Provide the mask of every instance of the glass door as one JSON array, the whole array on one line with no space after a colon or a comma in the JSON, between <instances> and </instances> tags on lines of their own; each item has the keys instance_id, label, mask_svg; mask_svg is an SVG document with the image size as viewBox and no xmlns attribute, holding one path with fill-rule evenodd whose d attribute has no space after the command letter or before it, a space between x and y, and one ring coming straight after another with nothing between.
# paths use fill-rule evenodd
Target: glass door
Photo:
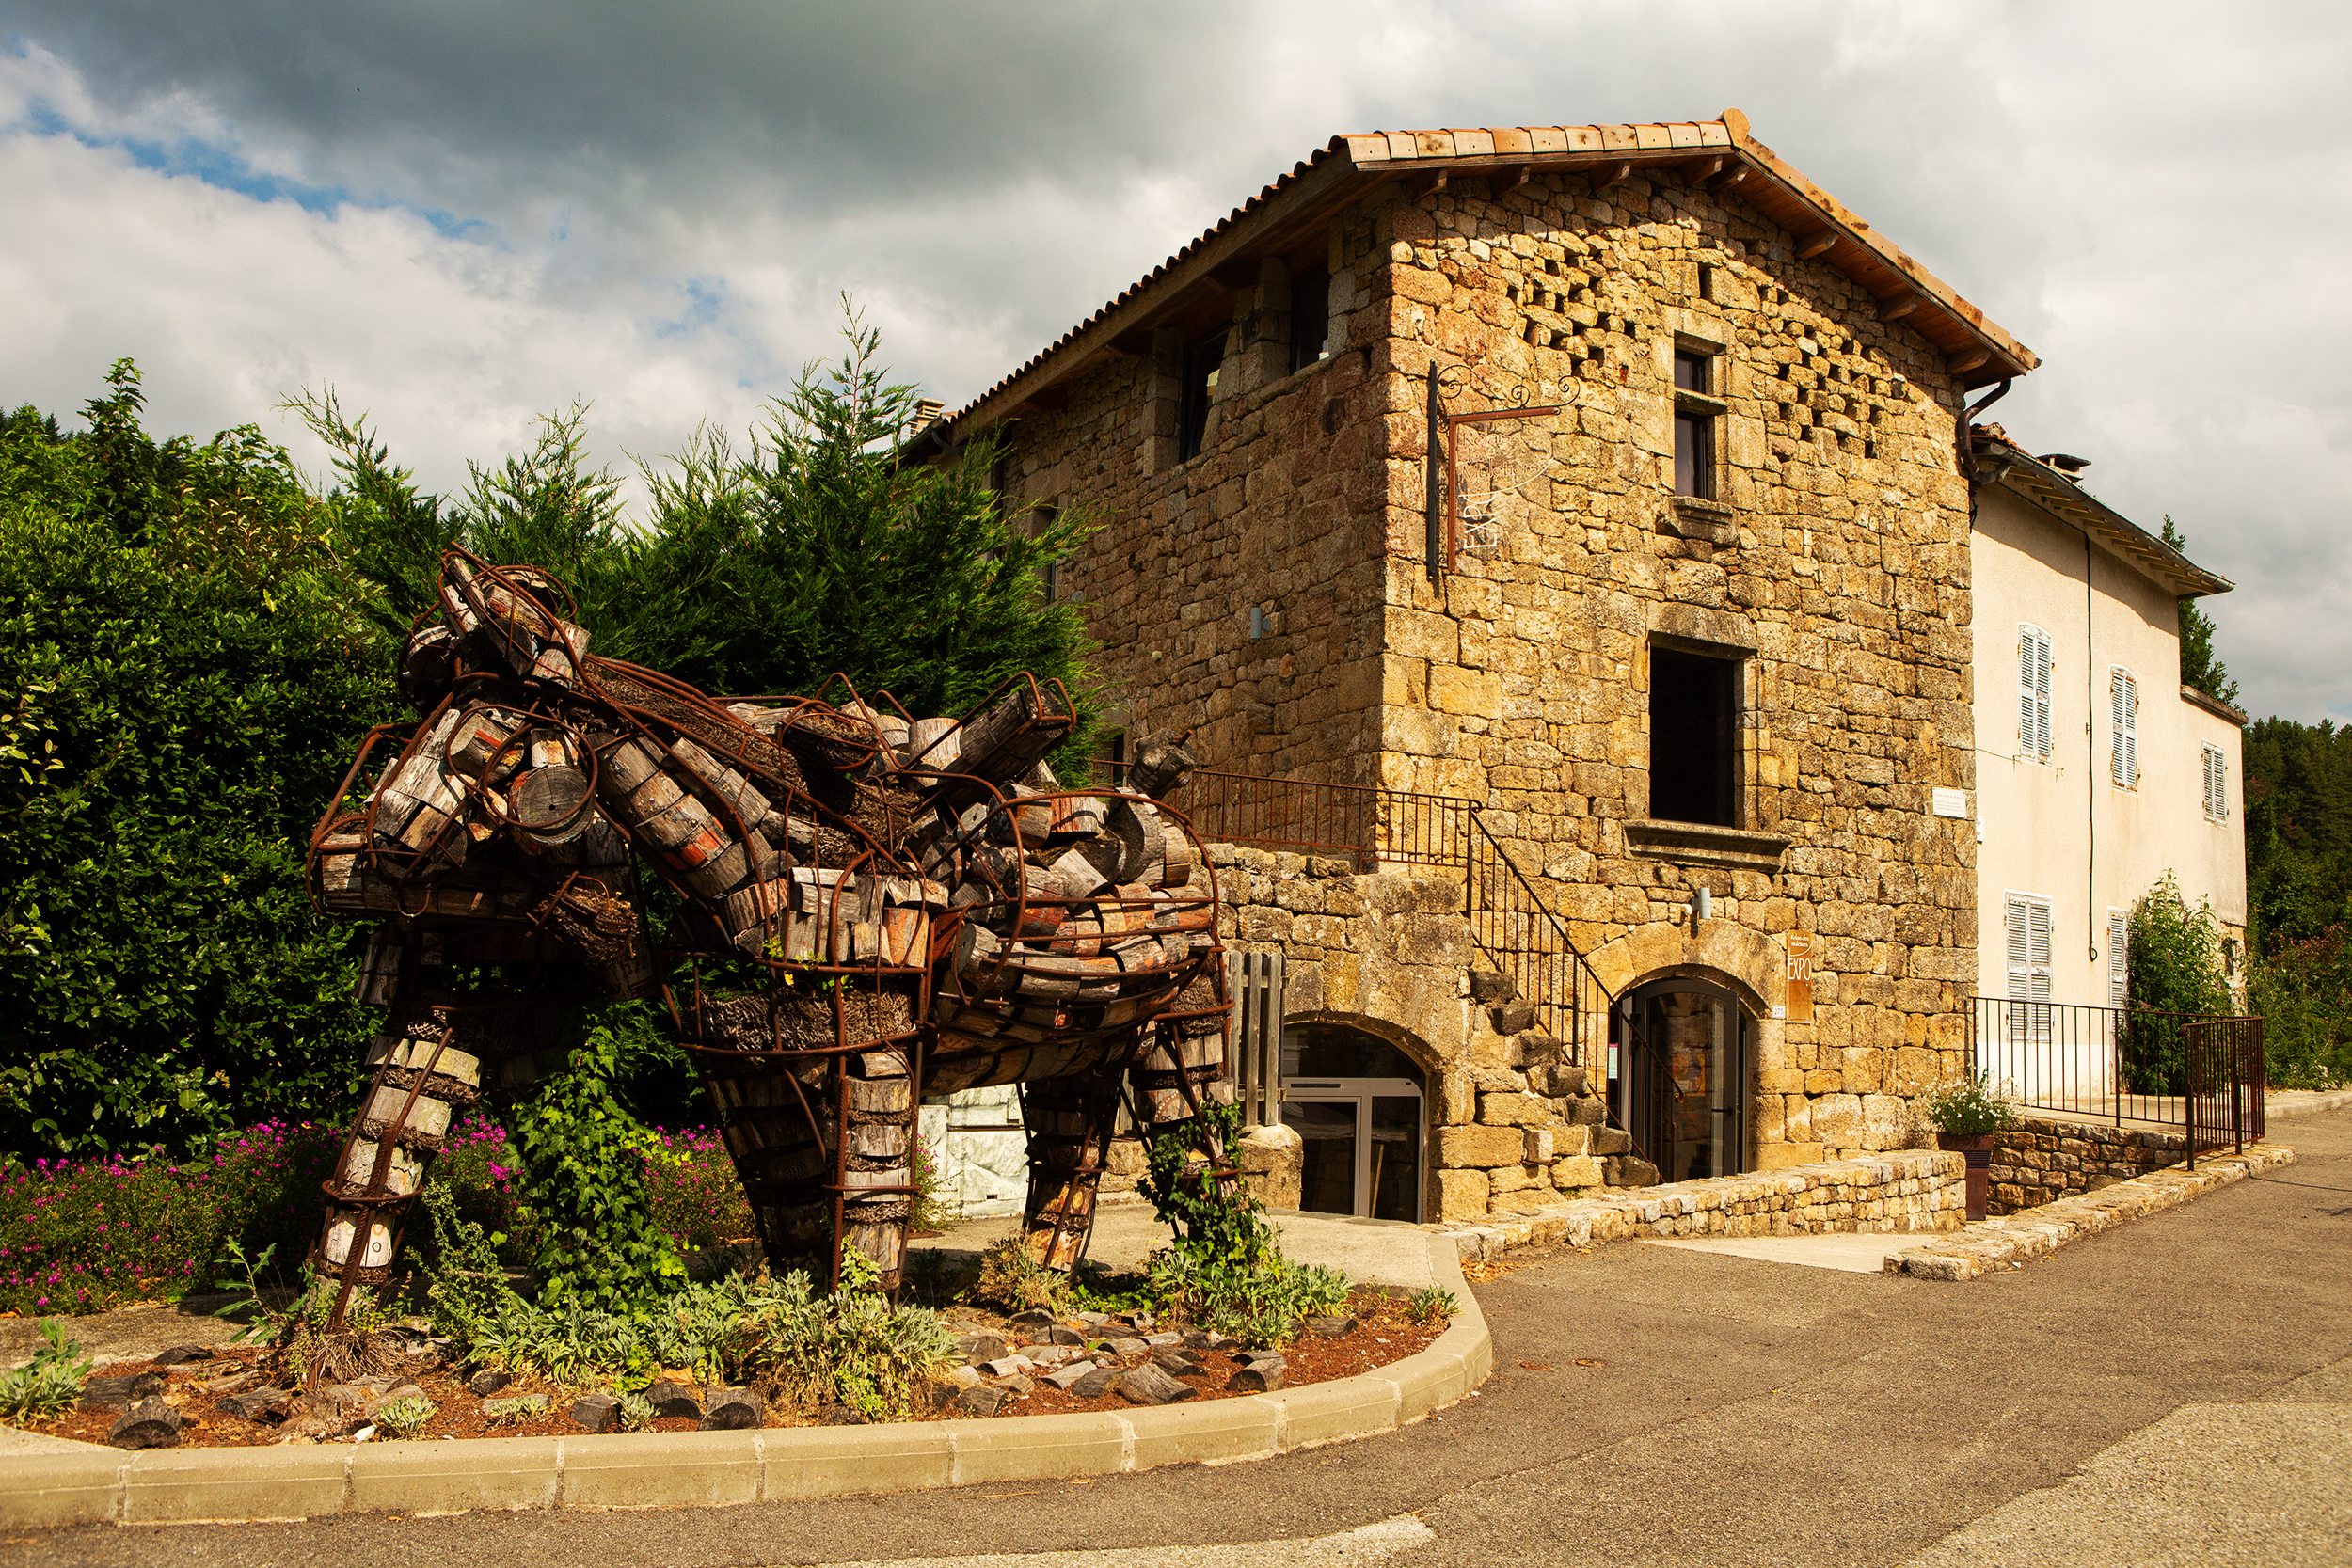
<instances>
[{"instance_id":1,"label":"glass door","mask_svg":"<svg viewBox=\"0 0 2352 1568\"><path fill-rule=\"evenodd\" d=\"M1280 1110L1282 1123L1299 1133L1304 1143L1301 1208L1308 1211L1419 1223L1423 1180L1423 1098L1417 1085L1402 1080L1357 1079L1292 1080L1285 1081Z\"/></svg>"},{"instance_id":2,"label":"glass door","mask_svg":"<svg viewBox=\"0 0 2352 1568\"><path fill-rule=\"evenodd\" d=\"M1730 992L1703 982L1677 978L1643 988L1626 999L1610 1049L1610 1099L1644 1158L1657 1165L1660 1180L1668 1182L1737 1174L1747 1169L1748 1017Z\"/></svg>"}]
</instances>

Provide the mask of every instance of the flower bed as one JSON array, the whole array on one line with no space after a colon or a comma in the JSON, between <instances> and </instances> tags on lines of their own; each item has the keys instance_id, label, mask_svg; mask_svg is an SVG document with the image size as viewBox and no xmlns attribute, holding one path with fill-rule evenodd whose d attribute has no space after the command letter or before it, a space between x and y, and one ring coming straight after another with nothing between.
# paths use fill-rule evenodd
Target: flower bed
<instances>
[{"instance_id":1,"label":"flower bed","mask_svg":"<svg viewBox=\"0 0 2352 1568\"><path fill-rule=\"evenodd\" d=\"M1234 1341L1133 1313L1060 1312L1005 1315L961 1307L946 1313L959 1348L908 1419L929 1420L1116 1410L1137 1404L1220 1399L1354 1376L1427 1349L1446 1324L1436 1311L1418 1316L1406 1299L1368 1287L1354 1293L1345 1314L1306 1324L1272 1364ZM125 1396L120 1380L152 1372L162 1383L153 1394L179 1418L171 1447L227 1447L390 1440L385 1408L397 1399L421 1397L433 1410L410 1434L423 1440L533 1435L582 1436L590 1431L617 1430L595 1386L565 1386L541 1377L484 1377L468 1365L442 1366L439 1350L418 1336L409 1340L420 1352L383 1373L277 1403L253 1399L266 1385L263 1350L225 1348L179 1364L121 1363L106 1366L99 1395ZM778 1386L752 1389L757 1423L772 1429L865 1421L842 1403L796 1402ZM735 1422L713 1408L723 1402L682 1372L656 1394L694 1402L695 1414L654 1415L636 1429L676 1433ZM121 1409L91 1407L26 1424L28 1431L102 1444L123 1419ZM1097 1376L1070 1375L1089 1363Z\"/></svg>"},{"instance_id":2,"label":"flower bed","mask_svg":"<svg viewBox=\"0 0 2352 1568\"><path fill-rule=\"evenodd\" d=\"M116 1157L0 1167L0 1314L86 1314L141 1301L167 1301L235 1280L216 1273L232 1240L253 1256L275 1243L281 1265L306 1251L319 1217L319 1185L331 1169L342 1131L327 1123L271 1121L226 1136L185 1161ZM684 1251L750 1236L753 1220L717 1132L706 1128L653 1132L643 1150L654 1217ZM517 1161L501 1126L477 1117L460 1125L433 1174L454 1192L461 1212L499 1237L501 1258L520 1266L532 1257L537 1225L517 1185Z\"/></svg>"}]
</instances>

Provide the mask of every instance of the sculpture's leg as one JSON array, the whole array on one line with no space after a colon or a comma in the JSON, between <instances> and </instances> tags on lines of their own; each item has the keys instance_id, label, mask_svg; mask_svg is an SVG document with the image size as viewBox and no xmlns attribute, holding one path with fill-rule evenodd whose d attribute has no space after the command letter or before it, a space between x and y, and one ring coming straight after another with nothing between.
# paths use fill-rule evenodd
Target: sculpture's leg
<instances>
[{"instance_id":1,"label":"sculpture's leg","mask_svg":"<svg viewBox=\"0 0 2352 1568\"><path fill-rule=\"evenodd\" d=\"M403 937L387 926L372 944L359 988L362 999L389 1002L392 1009L387 1027L371 1041L368 1061L373 1072L330 1176L323 1184L325 1212L310 1260L338 1286L327 1329L340 1330L353 1291L386 1279L397 1256L403 1224L436 1151L442 1147L458 1113L480 1096L483 1065L477 1055L455 1049L446 1010L401 1006L417 972L412 954L402 961Z\"/></svg>"},{"instance_id":2,"label":"sculpture's leg","mask_svg":"<svg viewBox=\"0 0 2352 1568\"><path fill-rule=\"evenodd\" d=\"M842 1119L836 1180L842 1206L836 1258L854 1248L876 1266L882 1290L896 1291L901 1281L908 1229L914 1203L912 1161L918 1102L905 1052L881 1048L851 1054L842 1083Z\"/></svg>"},{"instance_id":3,"label":"sculpture's leg","mask_svg":"<svg viewBox=\"0 0 2352 1568\"><path fill-rule=\"evenodd\" d=\"M1083 1258L1092 1227L1097 1192L1119 1112L1119 1078L1116 1070L1102 1070L1082 1076L1025 1082L1020 1085L1024 1119L1027 1130L1030 1174L1025 1218L1025 1241L1031 1258L1043 1267L1067 1273Z\"/></svg>"},{"instance_id":4,"label":"sculpture's leg","mask_svg":"<svg viewBox=\"0 0 2352 1568\"><path fill-rule=\"evenodd\" d=\"M828 1189L836 1164L838 1112L837 1071L830 1062L788 1071L779 1061L746 1055L739 1065L713 1053L699 1057L707 1092L723 1119L722 1134L746 1193L755 1224L771 1262L781 1271L788 1259L831 1259L833 1252L834 1195Z\"/></svg>"}]
</instances>

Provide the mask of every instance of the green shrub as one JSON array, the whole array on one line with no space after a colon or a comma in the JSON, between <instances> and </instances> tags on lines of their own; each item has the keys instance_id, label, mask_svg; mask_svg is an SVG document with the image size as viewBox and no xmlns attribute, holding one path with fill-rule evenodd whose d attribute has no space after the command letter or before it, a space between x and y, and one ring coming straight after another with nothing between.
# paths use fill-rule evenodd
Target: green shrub
<instances>
[{"instance_id":1,"label":"green shrub","mask_svg":"<svg viewBox=\"0 0 2352 1568\"><path fill-rule=\"evenodd\" d=\"M2249 984L2250 1010L2265 1020L2265 1067L2269 1085L2281 1088L2320 1089L2338 1087L2352 1081L2352 950L2342 926L2334 926L2317 937L2289 944L2251 968Z\"/></svg>"},{"instance_id":2,"label":"green shrub","mask_svg":"<svg viewBox=\"0 0 2352 1568\"><path fill-rule=\"evenodd\" d=\"M2220 945L2219 923L2208 904L2190 910L2169 871L2134 907L2128 919L2128 991L2130 1015L2123 1020L2122 1057L2125 1079L2134 1093L2177 1095L2185 1091L2187 1056L2182 1019L2164 1015L2233 1016L2237 1011L2228 987Z\"/></svg>"},{"instance_id":3,"label":"green shrub","mask_svg":"<svg viewBox=\"0 0 2352 1568\"><path fill-rule=\"evenodd\" d=\"M79 1344L66 1338L59 1323L53 1319L40 1323L42 1341L27 1365L0 1372L0 1422L21 1425L71 1410L80 1398L83 1383L94 1368L91 1360L81 1355Z\"/></svg>"}]
</instances>

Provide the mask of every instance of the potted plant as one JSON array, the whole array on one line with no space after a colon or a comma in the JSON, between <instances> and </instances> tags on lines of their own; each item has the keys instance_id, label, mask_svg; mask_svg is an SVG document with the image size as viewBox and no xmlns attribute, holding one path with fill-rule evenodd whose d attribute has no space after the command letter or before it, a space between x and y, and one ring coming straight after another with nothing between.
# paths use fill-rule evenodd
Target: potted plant
<instances>
[{"instance_id":1,"label":"potted plant","mask_svg":"<svg viewBox=\"0 0 2352 1568\"><path fill-rule=\"evenodd\" d=\"M1940 1148L1963 1154L1965 1164L1966 1215L1971 1221L1985 1218L1988 1195L1990 1156L1998 1133L2011 1126L2016 1119L2015 1107L1992 1088L1987 1075L1980 1073L1936 1086L1921 1099L1918 1112L1936 1132Z\"/></svg>"}]
</instances>

